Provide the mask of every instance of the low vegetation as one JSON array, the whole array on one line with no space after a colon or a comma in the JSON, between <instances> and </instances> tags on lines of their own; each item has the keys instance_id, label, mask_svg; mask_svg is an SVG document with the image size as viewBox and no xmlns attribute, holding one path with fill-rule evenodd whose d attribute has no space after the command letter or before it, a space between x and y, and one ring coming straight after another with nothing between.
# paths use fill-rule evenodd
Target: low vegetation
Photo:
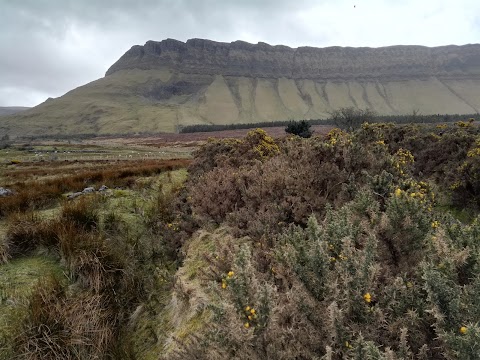
<instances>
[{"instance_id":1,"label":"low vegetation","mask_svg":"<svg viewBox=\"0 0 480 360\"><path fill-rule=\"evenodd\" d=\"M334 111L328 119L304 119L309 125L327 125L342 126L343 121L338 122L339 116L343 117L342 113L356 113L363 116L363 121L367 121L377 123L394 123L398 124L423 123L429 124L442 123L451 123L468 119L473 119L480 122L480 114L474 114L467 115L451 114L422 115L416 110L408 115L392 115L388 116L382 115L378 115L367 109L358 109L350 107L351 108L342 108ZM277 121L239 124L217 125L207 124L191 125L180 128L180 133L213 132L218 131L244 129L250 129L254 127L262 128L277 127L287 127L291 120ZM359 126L362 122L356 121L355 123Z\"/></svg>"},{"instance_id":2,"label":"low vegetation","mask_svg":"<svg viewBox=\"0 0 480 360\"><path fill-rule=\"evenodd\" d=\"M14 195L7 197L0 197L0 218L5 217L16 212L22 212L45 208L51 206L63 198L64 193L82 191L84 188L93 186L98 188L103 185L110 187L130 187L134 185L136 177L141 177L152 176L164 172L184 167L190 162L187 160L147 160L136 162L126 162L122 163L118 166L103 170L90 170L84 171L80 170L75 173L43 180L17 181L6 185L14 191ZM28 175L15 170L12 175L12 180L17 179L19 175ZM9 178L8 174L4 177ZM27 173L31 173L30 169Z\"/></svg>"},{"instance_id":3,"label":"low vegetation","mask_svg":"<svg viewBox=\"0 0 480 360\"><path fill-rule=\"evenodd\" d=\"M78 182L57 176L47 181L59 181L55 200L46 211L47 201L23 207L3 207L4 236L0 238L1 322L0 358L39 359L440 359L477 359L480 352L480 303L477 296L480 289L480 177L480 130L471 120L447 124L418 124L364 123L358 129L348 132L337 128L324 135L305 138L291 134L276 140L260 129L253 130L243 139L210 140L197 150L187 172L176 167L186 167L187 161L152 165L138 164L90 176L80 173ZM100 183L123 188L98 194L88 194L69 201L58 201L67 190ZM26 275L23 270L39 259L46 261L37 274ZM11 183L18 196L23 187Z\"/></svg>"}]
</instances>

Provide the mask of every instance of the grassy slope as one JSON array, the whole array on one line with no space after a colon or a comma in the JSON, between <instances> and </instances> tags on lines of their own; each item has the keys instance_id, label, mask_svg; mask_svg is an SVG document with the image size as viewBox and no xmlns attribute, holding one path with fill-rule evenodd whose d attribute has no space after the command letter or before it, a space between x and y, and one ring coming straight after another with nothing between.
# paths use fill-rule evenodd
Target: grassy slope
<instances>
[{"instance_id":1,"label":"grassy slope","mask_svg":"<svg viewBox=\"0 0 480 360\"><path fill-rule=\"evenodd\" d=\"M8 107L0 107L0 116L2 116L14 114L19 112L24 111L29 109L29 107L17 107L12 106Z\"/></svg>"},{"instance_id":2,"label":"grassy slope","mask_svg":"<svg viewBox=\"0 0 480 360\"><path fill-rule=\"evenodd\" d=\"M60 98L50 100L21 114L3 117L0 121L0 132L17 135L54 134L92 134L152 132L176 132L179 126L197 124L226 124L309 118L327 118L330 112L341 107L372 108L382 115L407 114L417 111L422 114L468 114L478 112L480 108L478 92L480 80L440 80L436 78L418 80L383 82L374 81L366 82L353 81L316 83L309 80L239 78L231 77L172 74L167 70L124 70L92 82L69 92ZM164 100L155 99L160 87L181 81L193 86L180 94Z\"/></svg>"}]
</instances>

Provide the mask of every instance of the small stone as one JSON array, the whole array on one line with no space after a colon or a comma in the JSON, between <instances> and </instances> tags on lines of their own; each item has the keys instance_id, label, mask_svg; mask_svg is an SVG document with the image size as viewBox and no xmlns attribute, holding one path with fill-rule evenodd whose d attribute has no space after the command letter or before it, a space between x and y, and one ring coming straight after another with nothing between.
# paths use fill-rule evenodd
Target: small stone
<instances>
[{"instance_id":1,"label":"small stone","mask_svg":"<svg viewBox=\"0 0 480 360\"><path fill-rule=\"evenodd\" d=\"M2 197L6 196L10 196L14 194L15 193L11 190L6 188L0 187L0 196Z\"/></svg>"},{"instance_id":2,"label":"small stone","mask_svg":"<svg viewBox=\"0 0 480 360\"><path fill-rule=\"evenodd\" d=\"M106 185L102 185L99 189L98 191L101 192L108 190L108 187Z\"/></svg>"},{"instance_id":3,"label":"small stone","mask_svg":"<svg viewBox=\"0 0 480 360\"><path fill-rule=\"evenodd\" d=\"M83 195L83 192L77 192L67 195L68 200L69 199L73 199L82 195Z\"/></svg>"},{"instance_id":4,"label":"small stone","mask_svg":"<svg viewBox=\"0 0 480 360\"><path fill-rule=\"evenodd\" d=\"M85 188L82 192L82 193L86 194L95 192L95 188L93 187L89 187Z\"/></svg>"}]
</instances>

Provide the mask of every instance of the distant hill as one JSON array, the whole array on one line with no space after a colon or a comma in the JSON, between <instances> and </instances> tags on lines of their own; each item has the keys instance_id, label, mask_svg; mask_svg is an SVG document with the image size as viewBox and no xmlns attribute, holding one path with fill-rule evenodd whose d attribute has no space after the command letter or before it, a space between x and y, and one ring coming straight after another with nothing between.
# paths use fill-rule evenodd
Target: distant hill
<instances>
[{"instance_id":1,"label":"distant hill","mask_svg":"<svg viewBox=\"0 0 480 360\"><path fill-rule=\"evenodd\" d=\"M418 113L423 114L472 114L480 111L480 44L428 48L421 46L394 46L378 48L329 47L325 48L273 46L264 43L252 44L240 41L223 43L200 39L192 39L185 42L168 39L159 42L149 41L143 46L135 45L108 69L105 77L85 85L19 114L1 118L0 131L16 135L53 134L163 132L174 132L183 126L195 124L219 124L250 123L294 119L316 119L328 117L330 112L341 107L371 108L380 114L389 115Z\"/></svg>"},{"instance_id":2,"label":"distant hill","mask_svg":"<svg viewBox=\"0 0 480 360\"><path fill-rule=\"evenodd\" d=\"M10 115L14 114L30 109L30 107L0 107L0 116Z\"/></svg>"}]
</instances>

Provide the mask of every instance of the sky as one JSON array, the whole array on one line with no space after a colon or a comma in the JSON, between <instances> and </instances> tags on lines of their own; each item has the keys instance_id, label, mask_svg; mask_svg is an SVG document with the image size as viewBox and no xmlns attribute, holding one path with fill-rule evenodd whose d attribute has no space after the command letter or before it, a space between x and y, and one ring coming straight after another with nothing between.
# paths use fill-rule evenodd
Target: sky
<instances>
[{"instance_id":1,"label":"sky","mask_svg":"<svg viewBox=\"0 0 480 360\"><path fill-rule=\"evenodd\" d=\"M480 0L221 0L0 0L0 106L35 106L50 97L57 97L75 88L104 76L107 69L133 45L142 45L149 40L159 41L169 38L185 41L190 38L201 38L227 42L241 40L253 43L264 42L274 45L327 47L325 46L361 46L376 47L394 45L423 45L427 46L458 45L480 42Z\"/></svg>"}]
</instances>

